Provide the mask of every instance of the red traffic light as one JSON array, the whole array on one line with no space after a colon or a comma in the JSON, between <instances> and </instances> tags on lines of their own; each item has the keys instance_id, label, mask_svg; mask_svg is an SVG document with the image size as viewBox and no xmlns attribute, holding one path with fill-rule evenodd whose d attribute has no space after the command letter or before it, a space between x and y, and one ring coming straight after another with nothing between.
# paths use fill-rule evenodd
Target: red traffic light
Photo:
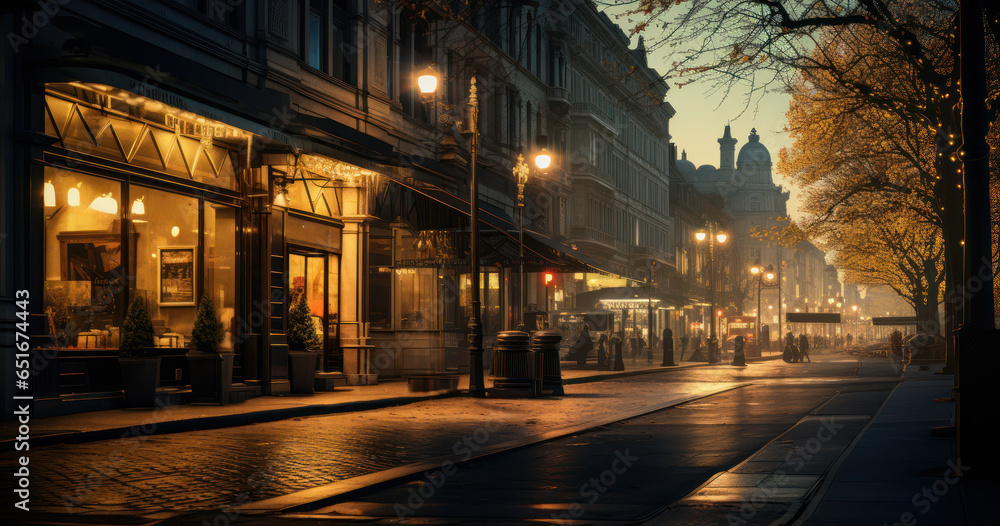
<instances>
[{"instance_id":1,"label":"red traffic light","mask_svg":"<svg viewBox=\"0 0 1000 526\"><path fill-rule=\"evenodd\" d=\"M716 311L717 318L718 317L722 317L723 315L723 311L724 310L720 309Z\"/></svg>"},{"instance_id":2,"label":"red traffic light","mask_svg":"<svg viewBox=\"0 0 1000 526\"><path fill-rule=\"evenodd\" d=\"M543 281L545 286L548 286L554 279L554 274L550 272L546 272L543 276Z\"/></svg>"}]
</instances>

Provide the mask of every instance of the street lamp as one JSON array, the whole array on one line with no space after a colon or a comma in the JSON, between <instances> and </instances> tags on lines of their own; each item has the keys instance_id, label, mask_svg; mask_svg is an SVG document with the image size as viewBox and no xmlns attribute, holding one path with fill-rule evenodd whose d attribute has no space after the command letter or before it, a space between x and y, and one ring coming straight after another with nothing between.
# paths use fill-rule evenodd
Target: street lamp
<instances>
[{"instance_id":1,"label":"street lamp","mask_svg":"<svg viewBox=\"0 0 1000 526\"><path fill-rule=\"evenodd\" d=\"M483 328L481 321L479 240L478 199L479 195L476 171L478 159L477 149L478 143L478 101L476 79L474 74L470 79L468 107L469 107L469 118L465 132L470 134L469 150L470 154L469 172L471 237L470 242L471 304L471 314L469 322L469 336L470 370L469 395L476 397L486 397L483 369ZM428 98L433 98L436 93L438 82L437 73L429 66L418 77L417 82L421 93ZM447 113L441 113L438 120L443 124L451 122L460 127L462 121Z\"/></svg>"},{"instance_id":2,"label":"street lamp","mask_svg":"<svg viewBox=\"0 0 1000 526\"><path fill-rule=\"evenodd\" d=\"M649 361L652 362L653 347L654 327L653 319L654 313L652 298L653 290L653 281L656 262L655 260L650 260L650 270L648 287L649 287L647 298L648 302L647 309L647 316L648 328L647 343L649 351Z\"/></svg>"},{"instance_id":3,"label":"street lamp","mask_svg":"<svg viewBox=\"0 0 1000 526\"><path fill-rule=\"evenodd\" d=\"M516 163L513 168L513 172L517 187L517 200L519 235L519 303L518 307L519 313L518 331L525 331L526 327L525 320L525 304L526 278L524 268L524 224L523 210L524 206L524 193L530 170L522 154L518 154ZM551 164L551 158L544 148L535 156L534 163L539 170L546 170Z\"/></svg>"},{"instance_id":4,"label":"street lamp","mask_svg":"<svg viewBox=\"0 0 1000 526\"><path fill-rule=\"evenodd\" d=\"M711 308L710 315L710 335L708 344L709 350L709 354L708 361L715 364L718 353L718 342L716 337L715 318L716 311L715 304L715 272L714 259L715 243L724 244L727 239L727 235L721 232L717 232L718 225L713 222L707 222L707 231L700 231L695 234L697 241L701 242L707 240L709 245L709 259L710 275L709 292Z\"/></svg>"},{"instance_id":5,"label":"street lamp","mask_svg":"<svg viewBox=\"0 0 1000 526\"><path fill-rule=\"evenodd\" d=\"M758 350L762 348L760 341L761 301L761 293L764 279L767 279L769 283L775 279L775 273L772 265L768 265L765 269L758 260L750 269L751 272L758 280L756 322L755 330L756 333L755 340Z\"/></svg>"}]
</instances>

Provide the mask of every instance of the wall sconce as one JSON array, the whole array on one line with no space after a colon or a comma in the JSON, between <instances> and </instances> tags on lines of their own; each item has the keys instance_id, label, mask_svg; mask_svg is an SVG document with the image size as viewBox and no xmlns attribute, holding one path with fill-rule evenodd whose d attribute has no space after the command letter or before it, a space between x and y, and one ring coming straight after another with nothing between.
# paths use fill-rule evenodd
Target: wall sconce
<instances>
[{"instance_id":1,"label":"wall sconce","mask_svg":"<svg viewBox=\"0 0 1000 526\"><path fill-rule=\"evenodd\" d=\"M112 197L111 192L107 194L104 194L94 199L88 208L101 212L111 214L118 214L118 202Z\"/></svg>"},{"instance_id":2,"label":"wall sconce","mask_svg":"<svg viewBox=\"0 0 1000 526\"><path fill-rule=\"evenodd\" d=\"M80 205L80 190L79 190L83 183L77 183L76 187L72 187L68 190L67 195L67 204L74 207Z\"/></svg>"},{"instance_id":3,"label":"wall sconce","mask_svg":"<svg viewBox=\"0 0 1000 526\"><path fill-rule=\"evenodd\" d=\"M54 186L50 180L44 184L44 207L52 207L56 206L56 201L55 190Z\"/></svg>"},{"instance_id":4,"label":"wall sconce","mask_svg":"<svg viewBox=\"0 0 1000 526\"><path fill-rule=\"evenodd\" d=\"M145 213L143 199L144 201L144 196L134 200L130 210L133 215L144 215Z\"/></svg>"},{"instance_id":5,"label":"wall sconce","mask_svg":"<svg viewBox=\"0 0 1000 526\"><path fill-rule=\"evenodd\" d=\"M287 181L284 177L274 177L274 191L275 193L273 203L276 206L286 207L290 206L290 200L288 196Z\"/></svg>"}]
</instances>

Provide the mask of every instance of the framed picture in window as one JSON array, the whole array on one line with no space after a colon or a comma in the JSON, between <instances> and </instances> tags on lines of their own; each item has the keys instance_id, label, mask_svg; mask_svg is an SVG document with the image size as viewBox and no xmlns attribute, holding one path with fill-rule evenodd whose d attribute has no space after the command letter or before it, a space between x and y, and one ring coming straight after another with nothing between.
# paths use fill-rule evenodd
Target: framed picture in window
<instances>
[{"instance_id":1,"label":"framed picture in window","mask_svg":"<svg viewBox=\"0 0 1000 526\"><path fill-rule=\"evenodd\" d=\"M192 306L196 305L195 293L196 289L195 246L171 246L169 247L158 247L159 270L158 274L159 306Z\"/></svg>"}]
</instances>

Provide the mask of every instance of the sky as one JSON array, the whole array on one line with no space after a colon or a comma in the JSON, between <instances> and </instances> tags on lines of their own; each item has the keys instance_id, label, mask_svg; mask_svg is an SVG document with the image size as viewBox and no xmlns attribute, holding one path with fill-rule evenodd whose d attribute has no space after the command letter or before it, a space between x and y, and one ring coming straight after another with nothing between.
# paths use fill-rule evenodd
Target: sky
<instances>
[{"instance_id":1,"label":"sky","mask_svg":"<svg viewBox=\"0 0 1000 526\"><path fill-rule=\"evenodd\" d=\"M696 81L679 88L672 82L666 100L674 107L676 114L669 124L673 142L677 145L679 158L682 150L686 151L688 160L698 166L705 164L719 167L719 147L718 138L722 137L726 124L730 125L732 136L738 140L735 148L737 153L747 142L751 129L756 128L760 141L771 153L772 162L776 165L779 150L783 147L791 147L792 141L784 129L787 123L785 115L790 99L790 95L779 93L767 94L747 105L745 92L737 88L727 97L721 93L711 93L707 82L701 83ZM798 219L797 200L797 189L793 187L772 166L772 176L775 183L792 192L788 206L790 216ZM669 70L669 64L658 63L652 56L649 65L662 73Z\"/></svg>"},{"instance_id":2,"label":"sky","mask_svg":"<svg viewBox=\"0 0 1000 526\"><path fill-rule=\"evenodd\" d=\"M683 88L678 86L679 79L667 79L669 89L666 99L677 111L670 123L671 140L677 145L679 158L682 150L686 151L688 160L698 166L706 164L719 167L719 146L717 139L722 137L726 124L730 124L732 136L737 139L736 152L747 142L751 129L756 129L761 141L771 154L772 162L776 165L779 149L793 145L790 137L784 132L787 122L785 115L791 96L784 93L767 93L755 96L748 102L747 87L737 85L728 93L714 90L710 80L694 80L685 76ZM629 35L627 23L616 15L634 4L634 0L605 0L597 7L603 11ZM670 46L663 46L648 55L648 65L662 75L670 75L673 58L669 54ZM792 186L772 168L773 182L791 192L788 208L789 215L795 220L801 217L798 211L798 189ZM638 45L638 35L631 35L631 48ZM656 38L647 33L646 38Z\"/></svg>"}]
</instances>

